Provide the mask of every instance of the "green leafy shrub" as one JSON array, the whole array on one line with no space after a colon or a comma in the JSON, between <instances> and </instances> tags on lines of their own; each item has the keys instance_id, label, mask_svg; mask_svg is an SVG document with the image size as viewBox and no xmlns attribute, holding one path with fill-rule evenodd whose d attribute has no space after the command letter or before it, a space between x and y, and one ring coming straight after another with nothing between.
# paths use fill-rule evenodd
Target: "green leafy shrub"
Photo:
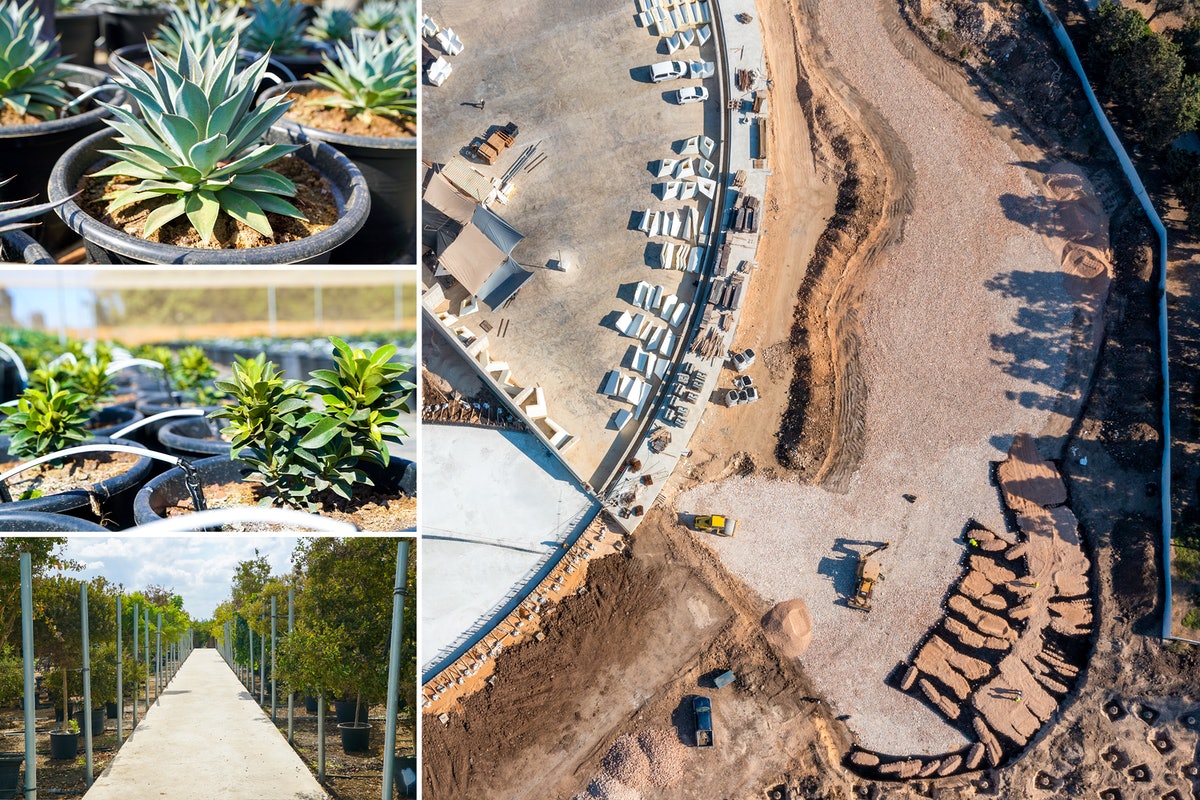
<instances>
[{"instance_id":1,"label":"green leafy shrub","mask_svg":"<svg viewBox=\"0 0 1200 800\"><path fill-rule=\"evenodd\" d=\"M134 100L142 112L140 117L119 106L104 104L117 118L104 121L117 132L121 150L104 151L118 161L92 174L96 176L125 176L140 180L136 186L118 193L110 202L110 211L146 201L155 202L144 224L145 236L184 214L206 244L210 240L219 215L224 213L265 236L273 235L267 211L304 220L304 216L285 198L296 194L294 183L266 166L297 149L298 145L262 143L262 136L285 112L291 101L279 96L252 108L257 89L267 68L266 55L243 70L238 70L236 36L233 44L219 51L209 45L198 56L185 41L177 65L150 48L153 74L127 61L113 61L118 74L114 79Z\"/></svg>"},{"instance_id":2,"label":"green leafy shrub","mask_svg":"<svg viewBox=\"0 0 1200 800\"><path fill-rule=\"evenodd\" d=\"M1186 627L1194 629L1200 629L1200 608L1192 607L1185 615L1182 620L1182 624Z\"/></svg>"},{"instance_id":3,"label":"green leafy shrub","mask_svg":"<svg viewBox=\"0 0 1200 800\"><path fill-rule=\"evenodd\" d=\"M373 36L361 30L354 30L350 46L343 42L336 42L337 60L325 57L322 62L325 71L311 77L314 81L335 94L310 102L330 107L340 108L369 124L374 114L396 118L414 118L416 114L416 46L413 39L403 34L393 37L385 32Z\"/></svg>"},{"instance_id":4,"label":"green leafy shrub","mask_svg":"<svg viewBox=\"0 0 1200 800\"><path fill-rule=\"evenodd\" d=\"M23 662L19 652L15 652L11 645L5 644L0 647L0 707L7 707L12 705L23 696Z\"/></svg>"},{"instance_id":5,"label":"green leafy shrub","mask_svg":"<svg viewBox=\"0 0 1200 800\"><path fill-rule=\"evenodd\" d=\"M303 53L309 50L309 42L304 38L305 24L305 10L303 4L289 0L261 0L252 6L250 21L241 43L246 49L258 53L272 53L276 55L287 55Z\"/></svg>"},{"instance_id":6,"label":"green leafy shrub","mask_svg":"<svg viewBox=\"0 0 1200 800\"><path fill-rule=\"evenodd\" d=\"M2 407L6 416L0 423L0 434L10 436L9 454L21 458L33 458L78 444L91 438L87 430L88 414L80 408L86 397L80 393L63 389L52 379L45 390L27 388L18 399L16 406Z\"/></svg>"},{"instance_id":7,"label":"green leafy shrub","mask_svg":"<svg viewBox=\"0 0 1200 800\"><path fill-rule=\"evenodd\" d=\"M71 104L72 98L66 87L65 71L60 68L69 59L52 55L53 43L40 38L44 21L34 0L24 3L6 2L0 5L0 101L19 114L27 114L49 121L59 116L59 110Z\"/></svg>"},{"instance_id":8,"label":"green leafy shrub","mask_svg":"<svg viewBox=\"0 0 1200 800\"><path fill-rule=\"evenodd\" d=\"M221 395L212 385L212 381L219 373L200 347L190 346L178 351L169 362L169 372L172 384L178 390L188 399L200 405L213 405Z\"/></svg>"}]
</instances>

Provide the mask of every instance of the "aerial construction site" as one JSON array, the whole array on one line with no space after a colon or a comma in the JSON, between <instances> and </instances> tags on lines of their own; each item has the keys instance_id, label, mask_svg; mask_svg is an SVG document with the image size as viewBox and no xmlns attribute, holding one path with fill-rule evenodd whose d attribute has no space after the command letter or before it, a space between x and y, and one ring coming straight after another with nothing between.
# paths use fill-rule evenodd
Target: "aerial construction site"
<instances>
[{"instance_id":1,"label":"aerial construction site","mask_svg":"<svg viewBox=\"0 0 1200 800\"><path fill-rule=\"evenodd\" d=\"M486 7L474 0L425 2L423 322L424 326L423 777L426 798L753 798L1084 797L1190 800L1200 797L1200 548L1195 400L1200 372L1195 232L1165 170L1166 150L1121 145L1131 123L1082 86L1112 10L1064 0L1022 4L976 0L625 0L606 4L538 1ZM1187 10L1145 3L1146 37L1184 26Z\"/></svg>"}]
</instances>

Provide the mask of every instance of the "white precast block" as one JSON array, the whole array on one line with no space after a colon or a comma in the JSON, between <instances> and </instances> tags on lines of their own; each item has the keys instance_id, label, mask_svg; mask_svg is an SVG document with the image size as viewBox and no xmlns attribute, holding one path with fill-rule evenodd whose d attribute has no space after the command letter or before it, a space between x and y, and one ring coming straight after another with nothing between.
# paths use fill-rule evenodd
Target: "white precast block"
<instances>
[{"instance_id":1,"label":"white precast block","mask_svg":"<svg viewBox=\"0 0 1200 800\"><path fill-rule=\"evenodd\" d=\"M663 195L663 200L674 199L678 196L681 184L679 181L667 181L665 184L665 189Z\"/></svg>"},{"instance_id":2,"label":"white precast block","mask_svg":"<svg viewBox=\"0 0 1200 800\"><path fill-rule=\"evenodd\" d=\"M668 54L672 54L678 51L681 45L678 34L675 34L668 37L666 41Z\"/></svg>"},{"instance_id":3,"label":"white precast block","mask_svg":"<svg viewBox=\"0 0 1200 800\"><path fill-rule=\"evenodd\" d=\"M616 322L616 326L619 332L624 335L629 336L633 335L633 317L627 312L622 312Z\"/></svg>"},{"instance_id":4,"label":"white precast block","mask_svg":"<svg viewBox=\"0 0 1200 800\"><path fill-rule=\"evenodd\" d=\"M658 316L664 320L668 320L673 309L679 300L676 295L672 294L663 298L661 307L658 312Z\"/></svg>"},{"instance_id":5,"label":"white precast block","mask_svg":"<svg viewBox=\"0 0 1200 800\"><path fill-rule=\"evenodd\" d=\"M649 284L644 281L640 281L636 284L633 305L640 307L644 307L644 302L649 290Z\"/></svg>"},{"instance_id":6,"label":"white precast block","mask_svg":"<svg viewBox=\"0 0 1200 800\"><path fill-rule=\"evenodd\" d=\"M651 214L651 218L649 228L646 234L650 237L654 237L659 235L662 213L656 211Z\"/></svg>"},{"instance_id":7,"label":"white precast block","mask_svg":"<svg viewBox=\"0 0 1200 800\"><path fill-rule=\"evenodd\" d=\"M655 285L650 292L649 301L646 306L646 310L654 311L658 306L663 291L663 287L659 285Z\"/></svg>"},{"instance_id":8,"label":"white precast block","mask_svg":"<svg viewBox=\"0 0 1200 800\"><path fill-rule=\"evenodd\" d=\"M665 359L669 359L672 356L676 341L676 337L674 333L668 330L664 335L660 344L657 350L658 354Z\"/></svg>"},{"instance_id":9,"label":"white precast block","mask_svg":"<svg viewBox=\"0 0 1200 800\"><path fill-rule=\"evenodd\" d=\"M679 32L681 45L681 49L689 47L696 42L696 35L692 29L688 28Z\"/></svg>"},{"instance_id":10,"label":"white precast block","mask_svg":"<svg viewBox=\"0 0 1200 800\"><path fill-rule=\"evenodd\" d=\"M667 329L659 326L652 326L650 330L649 336L645 338L646 346L646 350L656 350L660 344L663 333Z\"/></svg>"},{"instance_id":11,"label":"white precast block","mask_svg":"<svg viewBox=\"0 0 1200 800\"><path fill-rule=\"evenodd\" d=\"M668 159L670 158L660 160L656 175L656 177L660 178L669 176L673 174L678 163L678 159Z\"/></svg>"},{"instance_id":12,"label":"white precast block","mask_svg":"<svg viewBox=\"0 0 1200 800\"><path fill-rule=\"evenodd\" d=\"M675 179L682 180L694 177L696 173L693 163L694 159L688 158L679 161L675 173Z\"/></svg>"},{"instance_id":13,"label":"white precast block","mask_svg":"<svg viewBox=\"0 0 1200 800\"><path fill-rule=\"evenodd\" d=\"M427 14L423 15L422 24L422 37L431 38L435 37L440 30L440 28L434 20Z\"/></svg>"},{"instance_id":14,"label":"white precast block","mask_svg":"<svg viewBox=\"0 0 1200 800\"><path fill-rule=\"evenodd\" d=\"M648 233L649 229L651 212L648 208L642 214L642 215L637 228L643 232Z\"/></svg>"},{"instance_id":15,"label":"white precast block","mask_svg":"<svg viewBox=\"0 0 1200 800\"><path fill-rule=\"evenodd\" d=\"M715 169L714 165L706 159L700 158L702 159L698 159L698 167L697 172L702 178L709 179L711 178Z\"/></svg>"},{"instance_id":16,"label":"white precast block","mask_svg":"<svg viewBox=\"0 0 1200 800\"><path fill-rule=\"evenodd\" d=\"M706 197L710 199L714 198L717 186L717 182L709 178L705 178L701 177L696 180L696 184L698 191Z\"/></svg>"},{"instance_id":17,"label":"white precast block","mask_svg":"<svg viewBox=\"0 0 1200 800\"><path fill-rule=\"evenodd\" d=\"M685 141L680 153L681 155L688 156L694 156L699 154L699 143L700 136L693 136Z\"/></svg>"},{"instance_id":18,"label":"white precast block","mask_svg":"<svg viewBox=\"0 0 1200 800\"><path fill-rule=\"evenodd\" d=\"M658 266L665 269L674 269L675 244L667 242L659 249Z\"/></svg>"},{"instance_id":19,"label":"white precast block","mask_svg":"<svg viewBox=\"0 0 1200 800\"><path fill-rule=\"evenodd\" d=\"M702 25L697 30L697 40L700 46L702 46L708 42L711 38L711 31L709 25Z\"/></svg>"},{"instance_id":20,"label":"white precast block","mask_svg":"<svg viewBox=\"0 0 1200 800\"><path fill-rule=\"evenodd\" d=\"M689 255L686 267L686 271L693 273L698 273L700 270L701 249L697 247L692 249Z\"/></svg>"},{"instance_id":21,"label":"white precast block","mask_svg":"<svg viewBox=\"0 0 1200 800\"><path fill-rule=\"evenodd\" d=\"M622 408L617 411L613 418L613 423L619 432L634 416L626 409Z\"/></svg>"},{"instance_id":22,"label":"white precast block","mask_svg":"<svg viewBox=\"0 0 1200 800\"><path fill-rule=\"evenodd\" d=\"M632 376L622 376L615 396L618 398L627 402L634 402L631 399L634 389L634 384L637 379Z\"/></svg>"},{"instance_id":23,"label":"white precast block","mask_svg":"<svg viewBox=\"0 0 1200 800\"><path fill-rule=\"evenodd\" d=\"M672 238L682 238L681 233L684 222L684 215L681 211L680 213L673 213L670 215L671 223L669 235L665 230L663 235L668 235Z\"/></svg>"},{"instance_id":24,"label":"white precast block","mask_svg":"<svg viewBox=\"0 0 1200 800\"><path fill-rule=\"evenodd\" d=\"M428 79L431 85L439 87L446 81L452 72L452 66L443 57L439 56L429 66L426 73Z\"/></svg>"},{"instance_id":25,"label":"white precast block","mask_svg":"<svg viewBox=\"0 0 1200 800\"><path fill-rule=\"evenodd\" d=\"M602 393L608 396L615 396L617 393L621 376L619 370L610 370L606 374L603 386Z\"/></svg>"},{"instance_id":26,"label":"white precast block","mask_svg":"<svg viewBox=\"0 0 1200 800\"><path fill-rule=\"evenodd\" d=\"M715 143L713 139L707 136L702 136L699 140L699 149L702 156L706 158L710 158L715 147Z\"/></svg>"},{"instance_id":27,"label":"white precast block","mask_svg":"<svg viewBox=\"0 0 1200 800\"><path fill-rule=\"evenodd\" d=\"M686 316L689 308L689 304L685 302L680 302L675 308L670 321L670 325L677 328Z\"/></svg>"}]
</instances>

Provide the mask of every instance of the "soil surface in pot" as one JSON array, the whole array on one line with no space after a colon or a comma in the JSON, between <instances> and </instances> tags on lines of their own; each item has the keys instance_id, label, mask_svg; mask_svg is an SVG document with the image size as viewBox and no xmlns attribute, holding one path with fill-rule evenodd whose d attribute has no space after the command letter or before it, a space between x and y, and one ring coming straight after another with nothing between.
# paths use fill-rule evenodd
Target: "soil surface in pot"
<instances>
[{"instance_id":1,"label":"soil surface in pot","mask_svg":"<svg viewBox=\"0 0 1200 800\"><path fill-rule=\"evenodd\" d=\"M0 127L20 126L40 124L48 121L52 121L74 115L76 114L66 115L57 114L49 120L30 114L21 114L6 104L0 107ZM78 97L80 92L69 84L66 91L74 97ZM96 107L90 101L86 101L82 104L83 110L90 110Z\"/></svg>"},{"instance_id":2,"label":"soil surface in pot","mask_svg":"<svg viewBox=\"0 0 1200 800\"><path fill-rule=\"evenodd\" d=\"M302 88L288 92L288 97L295 101L285 114L285 118L314 129L367 137L408 138L416 135L415 121L409 117L400 120L380 115L373 115L369 124L343 109L325 107L313 102L327 98L337 97L337 93L321 88Z\"/></svg>"},{"instance_id":3,"label":"soil surface in pot","mask_svg":"<svg viewBox=\"0 0 1200 800\"><path fill-rule=\"evenodd\" d=\"M417 516L417 500L413 497L388 495L365 488L357 492L353 505L329 492L325 494L318 513L322 516L354 524L366 531L395 532L404 530L415 525ZM221 508L239 506L257 506L266 496L261 484L245 482L231 482L204 486L204 497L209 508ZM191 499L187 499L166 508L165 515L169 517L192 512L194 508ZM271 530L268 526L247 526L239 530Z\"/></svg>"},{"instance_id":4,"label":"soil surface in pot","mask_svg":"<svg viewBox=\"0 0 1200 800\"><path fill-rule=\"evenodd\" d=\"M289 200L309 219L304 221L268 212L267 217L274 233L272 237L266 237L223 213L219 217L208 245L201 245L197 232L185 216L181 216L146 237L142 233L146 219L155 208L172 202L174 198L136 203L110 213L107 199L141 181L127 177L83 177L77 187L83 192L76 200L85 212L107 225L129 235L149 241L183 247L210 249L249 249L299 240L329 228L338 220L337 204L328 180L309 164L296 156L286 156L267 166L297 184L297 195Z\"/></svg>"},{"instance_id":5,"label":"soil surface in pot","mask_svg":"<svg viewBox=\"0 0 1200 800\"><path fill-rule=\"evenodd\" d=\"M128 453L108 454L99 454L73 458L61 465L43 464L21 473L8 481L9 490L14 500L28 498L30 492L37 492L34 498L79 489L88 490L94 484L129 471L138 462L138 456ZM0 471L5 471L20 464L25 460L9 460L0 463Z\"/></svg>"}]
</instances>

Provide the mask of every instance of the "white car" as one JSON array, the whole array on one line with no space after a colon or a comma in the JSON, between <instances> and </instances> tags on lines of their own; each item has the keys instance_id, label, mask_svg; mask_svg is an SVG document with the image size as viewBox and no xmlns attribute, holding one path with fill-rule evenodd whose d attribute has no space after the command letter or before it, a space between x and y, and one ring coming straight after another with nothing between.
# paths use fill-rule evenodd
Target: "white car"
<instances>
[{"instance_id":1,"label":"white car","mask_svg":"<svg viewBox=\"0 0 1200 800\"><path fill-rule=\"evenodd\" d=\"M659 83L674 79L681 78L688 74L690 70L690 66L688 62L682 61L665 61L654 64L650 66L652 82Z\"/></svg>"},{"instance_id":2,"label":"white car","mask_svg":"<svg viewBox=\"0 0 1200 800\"><path fill-rule=\"evenodd\" d=\"M681 104L703 102L708 99L708 88L702 87L687 87L676 91L676 103Z\"/></svg>"}]
</instances>

